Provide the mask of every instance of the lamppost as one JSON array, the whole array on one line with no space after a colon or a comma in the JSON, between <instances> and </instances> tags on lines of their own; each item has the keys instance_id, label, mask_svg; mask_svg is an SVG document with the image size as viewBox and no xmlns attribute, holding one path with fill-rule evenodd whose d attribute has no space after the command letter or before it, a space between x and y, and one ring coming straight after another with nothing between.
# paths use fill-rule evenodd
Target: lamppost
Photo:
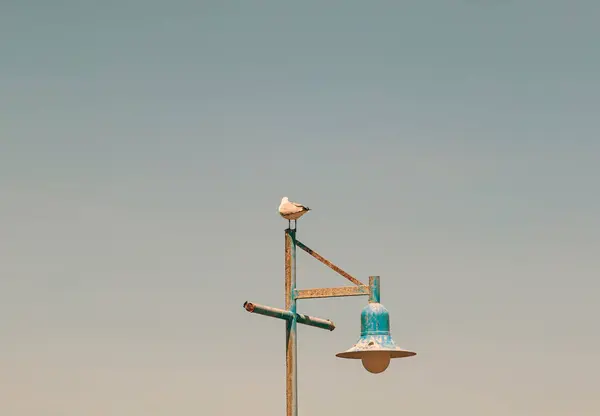
<instances>
[{"instance_id":1,"label":"lamppost","mask_svg":"<svg viewBox=\"0 0 600 416\"><path fill-rule=\"evenodd\" d=\"M333 331L336 325L329 320L297 313L297 300L301 299L356 296L368 296L369 304L361 311L361 336L354 346L346 351L336 354L338 358L360 359L365 369L372 373L381 373L388 367L391 359L413 356L417 353L399 348L392 339L390 332L389 313L380 302L380 276L369 276L369 285L366 285L326 259L296 239L296 230L287 228L285 232L285 310L248 302L244 302L244 308L249 312L286 320L286 416L298 416L297 393L297 323L303 324ZM308 289L296 289L296 247L298 247L352 282L354 286Z\"/></svg>"}]
</instances>

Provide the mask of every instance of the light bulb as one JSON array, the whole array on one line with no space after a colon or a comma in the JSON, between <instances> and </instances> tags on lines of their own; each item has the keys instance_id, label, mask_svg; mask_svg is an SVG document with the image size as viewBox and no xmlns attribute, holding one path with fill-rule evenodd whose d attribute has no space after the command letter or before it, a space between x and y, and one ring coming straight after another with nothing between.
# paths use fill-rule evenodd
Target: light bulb
<instances>
[{"instance_id":1,"label":"light bulb","mask_svg":"<svg viewBox=\"0 0 600 416\"><path fill-rule=\"evenodd\" d=\"M362 357L362 363L364 368L368 371L375 374L380 373L386 370L389 365L390 361L390 353L385 351L373 351L364 353Z\"/></svg>"}]
</instances>

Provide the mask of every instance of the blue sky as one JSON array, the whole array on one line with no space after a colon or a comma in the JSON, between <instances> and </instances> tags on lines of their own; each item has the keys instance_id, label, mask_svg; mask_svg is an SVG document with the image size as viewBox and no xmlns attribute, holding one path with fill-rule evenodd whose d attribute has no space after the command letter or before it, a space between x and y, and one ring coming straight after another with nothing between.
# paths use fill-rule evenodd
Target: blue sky
<instances>
[{"instance_id":1,"label":"blue sky","mask_svg":"<svg viewBox=\"0 0 600 416\"><path fill-rule=\"evenodd\" d=\"M415 358L393 361L386 373L374 377L359 365L333 356L356 342L364 298L301 301L299 311L334 320L335 332L299 328L299 398L301 414L363 414L376 401L382 411L430 415L597 415L600 366L598 324L600 131L596 117L600 110L599 4L594 1L505 1L305 2L125 1L5 1L0 14L0 230L0 361L0 413L15 416L240 414L249 411L273 416L284 410L284 328L280 322L247 314L241 306L245 300L283 307L283 222L275 210L283 195L314 208L299 223L298 238L365 282L370 274L382 276L382 303L389 309L395 342L419 353ZM298 287L338 286L345 280L299 252Z\"/></svg>"}]
</instances>

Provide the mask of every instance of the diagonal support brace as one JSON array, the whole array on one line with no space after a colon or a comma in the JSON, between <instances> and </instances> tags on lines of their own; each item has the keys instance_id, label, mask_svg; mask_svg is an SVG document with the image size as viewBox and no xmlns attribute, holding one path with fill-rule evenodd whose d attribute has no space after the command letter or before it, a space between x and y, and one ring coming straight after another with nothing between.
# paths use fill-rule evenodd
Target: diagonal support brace
<instances>
[{"instance_id":1,"label":"diagonal support brace","mask_svg":"<svg viewBox=\"0 0 600 416\"><path fill-rule=\"evenodd\" d=\"M358 286L366 286L366 285L343 270L328 260L323 257L318 253L308 247L296 239L296 245L304 251L344 277L353 283Z\"/></svg>"}]
</instances>

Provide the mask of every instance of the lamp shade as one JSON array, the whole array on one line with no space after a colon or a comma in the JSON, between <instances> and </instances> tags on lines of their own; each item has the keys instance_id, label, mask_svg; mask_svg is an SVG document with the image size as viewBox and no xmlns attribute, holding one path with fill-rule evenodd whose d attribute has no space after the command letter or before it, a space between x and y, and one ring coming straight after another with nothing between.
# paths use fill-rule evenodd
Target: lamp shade
<instances>
[{"instance_id":1,"label":"lamp shade","mask_svg":"<svg viewBox=\"0 0 600 416\"><path fill-rule=\"evenodd\" d=\"M338 358L361 359L364 367L370 372L375 373L383 372L388 366L391 358L399 358L413 356L417 354L411 351L405 350L397 346L393 340L390 333L390 324L389 313L385 307L379 303L370 303L362 310L361 317L361 336L354 346L346 351L336 354Z\"/></svg>"}]
</instances>

